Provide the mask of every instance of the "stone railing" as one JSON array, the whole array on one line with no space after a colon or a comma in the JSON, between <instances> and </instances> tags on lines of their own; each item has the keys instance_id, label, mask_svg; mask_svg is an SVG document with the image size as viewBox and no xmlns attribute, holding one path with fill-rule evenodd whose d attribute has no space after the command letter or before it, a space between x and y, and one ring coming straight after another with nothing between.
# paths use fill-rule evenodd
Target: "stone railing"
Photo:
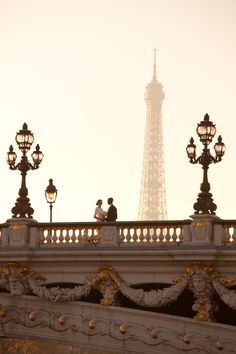
<instances>
[{"instance_id":1,"label":"stone railing","mask_svg":"<svg viewBox=\"0 0 236 354\"><path fill-rule=\"evenodd\" d=\"M40 249L51 248L56 248L58 249L68 247L78 248L85 247L91 249L97 247L142 248L174 247L203 245L226 246L234 246L236 242L236 220L222 220L216 217L205 215L197 216L193 215L192 219L173 221L168 220L164 221L137 221L109 223L84 222L44 223L39 223L31 219L23 218L14 218L9 220L5 223L0 225L0 248L21 246Z\"/></svg>"},{"instance_id":2,"label":"stone railing","mask_svg":"<svg viewBox=\"0 0 236 354\"><path fill-rule=\"evenodd\" d=\"M138 221L109 223L83 222L45 223L38 223L29 219L23 219L17 218L8 220L8 223L0 225L0 247L13 246L28 246L31 248L42 248L87 247L91 248L98 247L157 247L161 245L178 245L184 242L184 235L192 220L172 221Z\"/></svg>"},{"instance_id":3,"label":"stone railing","mask_svg":"<svg viewBox=\"0 0 236 354\"><path fill-rule=\"evenodd\" d=\"M67 223L41 224L38 226L40 247L71 246L77 246L79 247L87 245L93 246L102 245L123 246L127 247L134 246L151 246L161 244L175 244L183 242L184 226L191 222L183 221L158 221L140 222L130 222L102 223Z\"/></svg>"}]
</instances>

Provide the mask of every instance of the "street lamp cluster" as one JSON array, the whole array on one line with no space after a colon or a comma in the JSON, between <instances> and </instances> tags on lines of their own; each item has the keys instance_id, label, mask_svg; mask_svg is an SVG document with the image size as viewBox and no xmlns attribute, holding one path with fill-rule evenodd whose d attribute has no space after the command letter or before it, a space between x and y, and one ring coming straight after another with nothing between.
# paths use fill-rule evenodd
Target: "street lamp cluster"
<instances>
[{"instance_id":1,"label":"street lamp cluster","mask_svg":"<svg viewBox=\"0 0 236 354\"><path fill-rule=\"evenodd\" d=\"M198 123L196 131L203 145L203 149L200 156L196 158L196 146L194 143L194 139L191 137L190 141L186 148L186 151L191 164L201 164L203 169L203 180L200 186L200 192L197 201L194 205L195 214L210 214L215 215L216 205L213 201L207 174L210 163L217 163L221 161L225 151L225 145L222 141L222 137L219 135L218 139L214 146L215 156L212 155L208 146L212 141L216 133L216 126L210 121L208 113L206 114L203 121ZM38 169L44 155L40 150L40 147L37 143L35 151L31 155L33 163L28 160L27 153L30 149L34 141L34 136L28 128L26 123L24 123L22 129L17 132L15 139L18 146L22 153L21 159L19 163L16 163L17 156L13 149L13 145L10 145L7 155L7 162L11 170L20 170L22 178L21 185L19 191L19 195L13 208L12 207L13 218L19 217L23 218L27 217L32 218L34 211L30 204L28 196L28 191L26 185L26 176L28 171ZM50 222L52 222L52 209L57 197L57 189L53 184L53 180L49 178L49 184L45 191L45 196L50 208Z\"/></svg>"},{"instance_id":2,"label":"street lamp cluster","mask_svg":"<svg viewBox=\"0 0 236 354\"><path fill-rule=\"evenodd\" d=\"M21 185L19 192L19 196L16 201L15 205L12 209L13 217L27 217L32 218L34 210L30 205L28 195L28 191L26 187L26 176L28 171L38 169L44 155L40 150L40 147L37 143L36 149L31 155L33 162L33 164L28 160L27 153L30 149L34 141L34 136L28 128L26 123L24 123L23 127L20 131L16 133L15 139L18 146L22 153L22 156L20 162L16 164L16 160L17 156L13 150L13 146L10 144L9 151L7 154L7 162L11 170L20 170L22 178Z\"/></svg>"},{"instance_id":3,"label":"street lamp cluster","mask_svg":"<svg viewBox=\"0 0 236 354\"><path fill-rule=\"evenodd\" d=\"M204 147L203 146L202 154L198 157L196 157L196 145L194 144L194 140L191 136L190 142L186 148L187 154L192 164L201 164L203 169L203 181L200 186L201 191L198 195L197 201L194 205L195 214L210 214L215 215L215 211L217 208L216 204L213 202L212 195L210 192L210 185L208 181L208 176L207 174L210 163L217 163L221 161L223 156L225 152L225 145L222 141L222 138L219 134L218 141L214 144L215 156L212 155L208 146L212 141L216 133L216 128L214 124L209 120L209 116L207 113L204 117L204 120L198 123L196 131Z\"/></svg>"},{"instance_id":4,"label":"street lamp cluster","mask_svg":"<svg viewBox=\"0 0 236 354\"><path fill-rule=\"evenodd\" d=\"M13 218L19 217L24 218L26 217L31 218L35 210L31 207L30 200L28 197L28 190L26 186L26 175L29 170L34 170L38 169L41 162L44 156L40 149L39 143L36 145L36 149L31 155L33 163L28 160L27 153L30 149L34 141L34 136L32 132L28 128L26 123L24 123L22 129L17 132L15 139L18 146L22 154L20 162L16 163L17 156L13 149L13 145L10 145L9 150L7 154L7 162L11 170L20 170L22 178L21 182L21 186L19 190L19 196L16 201L15 206L12 208ZM57 191L55 187L52 183L52 179L49 180L49 185L46 190L45 194L47 201L50 205L50 222L52 222L52 205L55 201L57 196Z\"/></svg>"}]
</instances>

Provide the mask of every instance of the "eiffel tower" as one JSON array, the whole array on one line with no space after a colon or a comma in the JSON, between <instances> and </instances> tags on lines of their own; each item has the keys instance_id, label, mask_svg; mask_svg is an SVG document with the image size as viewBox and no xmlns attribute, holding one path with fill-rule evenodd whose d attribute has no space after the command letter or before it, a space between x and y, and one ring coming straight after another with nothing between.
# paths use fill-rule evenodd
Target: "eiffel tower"
<instances>
[{"instance_id":1,"label":"eiffel tower","mask_svg":"<svg viewBox=\"0 0 236 354\"><path fill-rule=\"evenodd\" d=\"M138 220L166 220L167 218L166 196L165 181L164 156L163 142L162 115L161 111L162 107L162 102L164 98L163 85L157 80L156 69L156 48L154 51L154 64L152 81L146 86L145 96L145 100L147 108L145 133L143 159L141 185L138 216Z\"/></svg>"}]
</instances>

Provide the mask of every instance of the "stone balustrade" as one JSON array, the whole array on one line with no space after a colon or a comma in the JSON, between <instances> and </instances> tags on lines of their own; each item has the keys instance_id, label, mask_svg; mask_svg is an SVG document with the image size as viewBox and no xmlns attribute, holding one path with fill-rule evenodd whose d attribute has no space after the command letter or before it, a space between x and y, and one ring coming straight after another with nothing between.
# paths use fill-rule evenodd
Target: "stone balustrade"
<instances>
[{"instance_id":1,"label":"stone balustrade","mask_svg":"<svg viewBox=\"0 0 236 354\"><path fill-rule=\"evenodd\" d=\"M10 219L5 223L0 225L0 248L21 246L40 249L69 247L78 248L85 247L90 249L102 247L125 248L132 248L139 249L147 248L175 247L205 245L223 246L227 247L235 245L236 241L236 220L222 220L218 217L206 215L193 215L191 219L186 220L146 221L131 221L111 223L82 222L46 223L40 223L28 218L14 218Z\"/></svg>"},{"instance_id":2,"label":"stone balustrade","mask_svg":"<svg viewBox=\"0 0 236 354\"><path fill-rule=\"evenodd\" d=\"M170 221L164 222L161 221L157 222L118 222L114 224L87 223L65 224L42 224L38 227L39 235L39 243L40 247L61 246L75 246L82 247L86 245L91 247L96 246L108 245L116 247L126 247L151 246L161 244L175 244L183 241L183 233L185 222L183 221Z\"/></svg>"}]
</instances>

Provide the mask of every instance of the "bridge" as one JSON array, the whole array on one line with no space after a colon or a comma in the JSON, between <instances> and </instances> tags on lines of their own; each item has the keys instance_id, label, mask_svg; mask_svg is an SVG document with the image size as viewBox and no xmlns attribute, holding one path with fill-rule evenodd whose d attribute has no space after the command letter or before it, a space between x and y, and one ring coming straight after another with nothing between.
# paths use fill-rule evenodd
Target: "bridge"
<instances>
[{"instance_id":1,"label":"bridge","mask_svg":"<svg viewBox=\"0 0 236 354\"><path fill-rule=\"evenodd\" d=\"M16 352L21 353L78 353L82 354L109 353L219 353L236 353L235 327L236 323L236 282L236 220L223 220L215 216L202 214L193 216L185 220L147 221L138 221L107 223L41 223L29 218L13 218L0 225L0 353Z\"/></svg>"}]
</instances>

